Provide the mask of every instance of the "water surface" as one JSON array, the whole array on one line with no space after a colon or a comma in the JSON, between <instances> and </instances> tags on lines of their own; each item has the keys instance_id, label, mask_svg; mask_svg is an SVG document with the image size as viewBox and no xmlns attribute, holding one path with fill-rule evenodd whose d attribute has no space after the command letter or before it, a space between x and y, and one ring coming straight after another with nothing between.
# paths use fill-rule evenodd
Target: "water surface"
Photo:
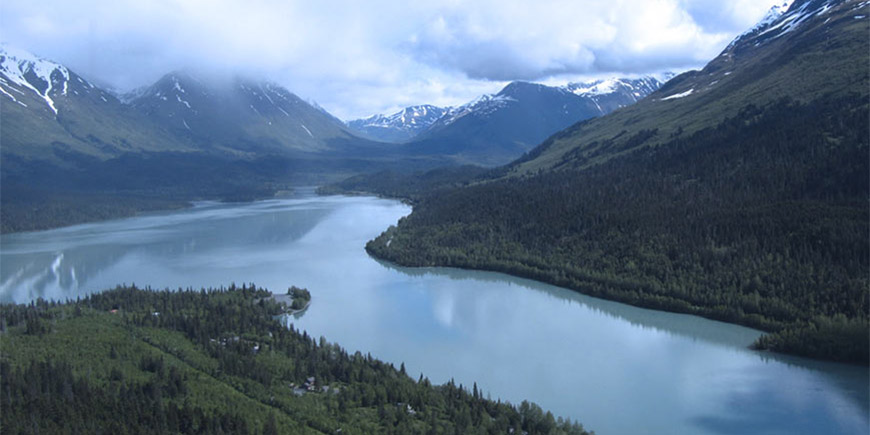
<instances>
[{"instance_id":1,"label":"water surface","mask_svg":"<svg viewBox=\"0 0 870 435\"><path fill-rule=\"evenodd\" d=\"M396 201L362 197L316 197L307 192L292 198L237 205L203 203L192 209L40 232L5 235L0 238L0 301L24 303L36 298L67 299L124 284L165 288L216 286L252 282L282 293L292 284L311 289L314 301L302 317L287 319L298 328L398 365L402 361L414 378L421 373L437 384L452 379L469 387L474 382L493 397L517 403L526 398L559 415L576 419L599 434L731 434L868 434L868 369L748 351L759 331L690 316L658 312L592 298L548 285L495 273L442 269L406 269L379 262L366 255L364 244L411 210Z\"/></svg>"}]
</instances>

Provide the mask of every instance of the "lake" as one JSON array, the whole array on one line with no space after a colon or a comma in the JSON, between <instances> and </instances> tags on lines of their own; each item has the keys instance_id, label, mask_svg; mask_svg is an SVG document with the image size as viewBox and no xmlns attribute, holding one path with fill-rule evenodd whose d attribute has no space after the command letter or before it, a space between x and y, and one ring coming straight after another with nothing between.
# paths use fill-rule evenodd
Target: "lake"
<instances>
[{"instance_id":1,"label":"lake","mask_svg":"<svg viewBox=\"0 0 870 435\"><path fill-rule=\"evenodd\" d=\"M556 414L578 420L600 435L634 433L667 434L868 434L868 368L755 352L746 347L761 334L755 330L691 316L652 311L588 297L553 286L494 273L435 268L409 269L379 262L365 254L364 243L410 212L410 207L395 201L365 197L317 197L309 190L301 190L293 197L246 204L200 203L188 210L143 215L133 218L0 237L0 302L26 303L37 298L66 299L101 291L122 283L155 288L215 287L251 282L283 294L291 284L312 290L312 305L303 315L286 319L297 328L397 365L404 362L411 377L422 373L436 384L452 379L470 388L473 382L492 397L516 403L528 398Z\"/></svg>"}]
</instances>

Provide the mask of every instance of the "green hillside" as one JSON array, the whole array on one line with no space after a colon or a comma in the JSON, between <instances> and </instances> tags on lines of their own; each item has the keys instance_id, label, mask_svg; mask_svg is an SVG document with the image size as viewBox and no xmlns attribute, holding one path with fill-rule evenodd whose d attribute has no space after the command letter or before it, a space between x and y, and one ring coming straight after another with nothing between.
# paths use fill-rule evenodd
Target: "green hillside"
<instances>
[{"instance_id":1,"label":"green hillside","mask_svg":"<svg viewBox=\"0 0 870 435\"><path fill-rule=\"evenodd\" d=\"M358 353L350 354L338 346L287 327L276 318L285 308L269 298L270 292L258 288L232 286L229 290L157 291L121 288L63 304L37 302L30 305L0 305L0 337L4 343L0 361L0 430L5 434L64 433L198 433L267 434L290 433L473 433L586 434L579 424L564 421L528 402L515 406L483 398L477 387L448 384L434 387L427 378L411 379L405 370Z\"/></svg>"},{"instance_id":2,"label":"green hillside","mask_svg":"<svg viewBox=\"0 0 870 435\"><path fill-rule=\"evenodd\" d=\"M109 93L91 86L71 71L67 83L68 90L64 95L55 89L51 95L58 112L53 112L45 102L31 90L4 80L4 84L16 98L16 103L7 99L0 106L0 117L2 124L0 131L0 142L3 156L13 156L27 160L44 161L50 164L68 167L72 165L67 156L74 154L92 158L107 159L126 153L175 151L173 152L190 152L195 150L194 145L182 138L177 137L134 111Z\"/></svg>"}]
</instances>

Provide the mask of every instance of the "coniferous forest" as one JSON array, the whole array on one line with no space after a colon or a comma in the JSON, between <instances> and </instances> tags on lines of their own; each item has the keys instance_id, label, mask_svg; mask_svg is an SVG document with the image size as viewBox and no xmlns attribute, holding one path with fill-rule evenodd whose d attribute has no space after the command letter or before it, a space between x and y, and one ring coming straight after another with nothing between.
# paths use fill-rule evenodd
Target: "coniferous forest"
<instances>
[{"instance_id":1,"label":"coniferous forest","mask_svg":"<svg viewBox=\"0 0 870 435\"><path fill-rule=\"evenodd\" d=\"M476 183L462 189L435 190L415 207L416 211L367 245L373 255L405 265L422 266L438 265L501 271L579 290L583 293L652 308L695 314L757 328L773 333L760 338L755 347L826 359L867 363L870 277L870 216L868 212L868 106L864 98L858 95L803 104L784 99L767 107L746 106L733 118L685 137L677 135L664 145L637 149L597 165L586 166L586 160L568 155L557 170Z\"/></svg>"},{"instance_id":2,"label":"coniferous forest","mask_svg":"<svg viewBox=\"0 0 870 435\"><path fill-rule=\"evenodd\" d=\"M557 417L526 401L516 406L488 398L476 385L466 386L452 382L436 386L422 375L412 379L402 363L399 368L359 353L352 354L322 338L316 339L283 324L280 315L288 308L270 299L270 293L253 285L217 290L158 291L125 287L65 303L37 301L27 305L0 305L3 347L0 365L0 431L4 434L72 433L139 434L167 433L238 434L316 433L473 433L586 434L581 425Z\"/></svg>"}]
</instances>

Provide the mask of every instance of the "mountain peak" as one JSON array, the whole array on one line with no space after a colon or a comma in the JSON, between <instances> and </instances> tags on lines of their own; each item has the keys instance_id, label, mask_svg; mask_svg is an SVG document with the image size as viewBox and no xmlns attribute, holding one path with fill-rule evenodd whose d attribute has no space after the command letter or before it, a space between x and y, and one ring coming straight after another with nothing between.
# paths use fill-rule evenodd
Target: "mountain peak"
<instances>
[{"instance_id":1,"label":"mountain peak","mask_svg":"<svg viewBox=\"0 0 870 435\"><path fill-rule=\"evenodd\" d=\"M390 142L402 142L412 138L429 127L447 113L450 109L426 104L407 107L390 115L377 114L366 118L349 121L346 123L350 128L379 140Z\"/></svg>"},{"instance_id":2,"label":"mountain peak","mask_svg":"<svg viewBox=\"0 0 870 435\"><path fill-rule=\"evenodd\" d=\"M527 91L532 90L540 90L548 87L541 84L531 82L523 81L513 81L504 87L497 95L510 95L519 92Z\"/></svg>"},{"instance_id":3,"label":"mountain peak","mask_svg":"<svg viewBox=\"0 0 870 435\"><path fill-rule=\"evenodd\" d=\"M642 97L660 87L663 81L651 76L645 76L637 79L619 78L615 77L611 78L595 80L590 82L580 82L570 83L563 88L579 96L590 97L595 97L628 91L629 94L637 94L636 97ZM672 73L664 73L662 76L666 78L674 77ZM642 90L647 92L633 92Z\"/></svg>"},{"instance_id":4,"label":"mountain peak","mask_svg":"<svg viewBox=\"0 0 870 435\"><path fill-rule=\"evenodd\" d=\"M6 44L0 44L0 72L3 76L0 80L0 84L10 86L6 79L14 84L31 90L44 100L50 109L57 115L58 111L52 96L59 88L62 95L67 95L70 74L67 68L55 62L43 59L27 51L11 47ZM10 93L3 89L3 93L14 101L18 101Z\"/></svg>"},{"instance_id":5,"label":"mountain peak","mask_svg":"<svg viewBox=\"0 0 870 435\"><path fill-rule=\"evenodd\" d=\"M761 20L754 26L735 38L728 46L725 51L730 51L740 45L751 45L758 46L769 41L774 40L797 29L806 22L815 17L820 17L830 12L838 5L847 3L849 0L782 0L779 4L773 6ZM865 1L856 6L867 5Z\"/></svg>"}]
</instances>

